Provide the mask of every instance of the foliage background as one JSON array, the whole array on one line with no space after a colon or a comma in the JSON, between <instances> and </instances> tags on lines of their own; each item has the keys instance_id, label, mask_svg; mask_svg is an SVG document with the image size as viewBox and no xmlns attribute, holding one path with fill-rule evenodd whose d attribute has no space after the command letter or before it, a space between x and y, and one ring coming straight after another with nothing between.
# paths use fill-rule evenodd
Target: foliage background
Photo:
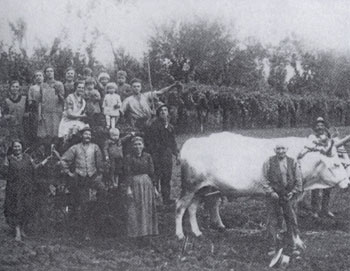
<instances>
[{"instance_id":1,"label":"foliage background","mask_svg":"<svg viewBox=\"0 0 350 271\"><path fill-rule=\"evenodd\" d=\"M37 69L43 69L48 63L55 67L57 79L63 81L66 68L72 65L80 76L85 67L90 67L96 77L100 71L108 71L115 82L118 69L127 71L129 80L137 76L145 81L144 89L159 88L178 80L188 85L195 86L201 91L209 93L209 99L215 96L218 101L219 108L211 108L218 116L209 119L210 127L217 129L268 127L289 127L310 125L317 115L325 117L334 125L349 125L350 109L348 105L349 95L350 65L349 56L329 50L307 50L302 40L289 37L280 42L277 46L263 45L252 37L240 42L229 34L228 29L217 21L208 21L200 19L185 23L175 23L157 26L155 34L149 38L149 49L142 59L137 59L126 53L125 48L113 48L113 65L104 66L96 58L94 54L96 42L91 41L84 52L73 50L63 44L61 39L56 38L51 46L40 45L29 56L23 43L26 33L26 24L22 19L10 23L13 39L10 47L0 42L0 68L1 96L6 97L9 82L14 79L21 80L24 95L32 81L32 76Z\"/></svg>"}]
</instances>

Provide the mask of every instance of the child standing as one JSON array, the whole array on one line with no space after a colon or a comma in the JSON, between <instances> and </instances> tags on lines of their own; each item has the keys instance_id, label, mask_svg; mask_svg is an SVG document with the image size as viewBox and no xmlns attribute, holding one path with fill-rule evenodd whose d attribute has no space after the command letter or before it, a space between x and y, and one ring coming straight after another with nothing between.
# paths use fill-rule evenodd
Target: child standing
<instances>
[{"instance_id":1,"label":"child standing","mask_svg":"<svg viewBox=\"0 0 350 271\"><path fill-rule=\"evenodd\" d=\"M121 106L122 104L120 96L116 93L117 89L117 85L113 82L111 82L106 85L106 92L107 92L104 98L103 105L103 112L105 116L107 125L107 128L115 128L117 123L119 119Z\"/></svg>"},{"instance_id":2,"label":"child standing","mask_svg":"<svg viewBox=\"0 0 350 271\"><path fill-rule=\"evenodd\" d=\"M101 98L100 93L95 88L95 80L91 77L85 80L85 89L84 98L86 102L86 109L89 120L89 124L91 128L92 127L98 126L99 115L101 114L101 110L100 106Z\"/></svg>"},{"instance_id":3,"label":"child standing","mask_svg":"<svg viewBox=\"0 0 350 271\"><path fill-rule=\"evenodd\" d=\"M126 98L134 94L133 93L133 92L130 85L126 83L127 73L124 71L121 70L117 72L117 76L118 92L121 97L122 102L125 98Z\"/></svg>"},{"instance_id":4,"label":"child standing","mask_svg":"<svg viewBox=\"0 0 350 271\"><path fill-rule=\"evenodd\" d=\"M122 173L123 157L123 152L122 143L132 135L128 135L120 139L120 133L119 129L115 128L111 128L109 131L109 139L106 140L103 150L106 162L110 165L110 168L108 177L109 187L114 187L114 188L118 187L119 180Z\"/></svg>"},{"instance_id":5,"label":"child standing","mask_svg":"<svg viewBox=\"0 0 350 271\"><path fill-rule=\"evenodd\" d=\"M109 83L110 79L110 78L109 74L105 72L101 72L98 76L97 82L97 86L96 86L98 91L99 91L102 98L104 97L106 89L106 85Z\"/></svg>"}]
</instances>

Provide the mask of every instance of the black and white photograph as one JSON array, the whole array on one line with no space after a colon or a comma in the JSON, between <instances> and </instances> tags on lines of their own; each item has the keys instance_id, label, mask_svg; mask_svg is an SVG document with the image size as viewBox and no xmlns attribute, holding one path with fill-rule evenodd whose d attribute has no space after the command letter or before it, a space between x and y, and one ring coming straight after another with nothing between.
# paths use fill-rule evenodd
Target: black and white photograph
<instances>
[{"instance_id":1,"label":"black and white photograph","mask_svg":"<svg viewBox=\"0 0 350 271\"><path fill-rule=\"evenodd\" d=\"M350 271L350 2L346 0L24 0L0 0L0 270L93 270L127 270L192 271L196 270L255 271L281 270L302 271Z\"/></svg>"}]
</instances>

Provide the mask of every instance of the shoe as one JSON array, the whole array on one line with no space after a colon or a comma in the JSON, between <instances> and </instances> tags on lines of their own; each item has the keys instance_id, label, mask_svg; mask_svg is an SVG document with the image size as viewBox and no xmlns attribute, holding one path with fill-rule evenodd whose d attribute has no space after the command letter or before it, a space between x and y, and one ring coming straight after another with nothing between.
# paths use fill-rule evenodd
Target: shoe
<instances>
[{"instance_id":1,"label":"shoe","mask_svg":"<svg viewBox=\"0 0 350 271\"><path fill-rule=\"evenodd\" d=\"M226 227L221 227L215 224L210 224L209 228L210 226L210 228L219 232L225 232L226 231Z\"/></svg>"},{"instance_id":2,"label":"shoe","mask_svg":"<svg viewBox=\"0 0 350 271\"><path fill-rule=\"evenodd\" d=\"M272 256L276 254L276 252L275 248L270 248L267 254L269 255L267 256Z\"/></svg>"},{"instance_id":3,"label":"shoe","mask_svg":"<svg viewBox=\"0 0 350 271\"><path fill-rule=\"evenodd\" d=\"M321 214L322 216L330 218L334 218L335 216L332 212L328 211L323 211Z\"/></svg>"},{"instance_id":4,"label":"shoe","mask_svg":"<svg viewBox=\"0 0 350 271\"><path fill-rule=\"evenodd\" d=\"M319 218L319 214L316 212L312 212L311 215L312 218L317 219Z\"/></svg>"},{"instance_id":5,"label":"shoe","mask_svg":"<svg viewBox=\"0 0 350 271\"><path fill-rule=\"evenodd\" d=\"M296 257L300 256L301 252L296 248L293 248L292 255Z\"/></svg>"}]
</instances>

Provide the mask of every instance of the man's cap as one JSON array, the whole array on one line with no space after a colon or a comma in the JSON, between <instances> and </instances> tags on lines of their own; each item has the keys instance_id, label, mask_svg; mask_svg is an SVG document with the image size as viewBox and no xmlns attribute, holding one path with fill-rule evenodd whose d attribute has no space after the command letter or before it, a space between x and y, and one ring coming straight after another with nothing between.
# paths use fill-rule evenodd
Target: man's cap
<instances>
[{"instance_id":1,"label":"man's cap","mask_svg":"<svg viewBox=\"0 0 350 271\"><path fill-rule=\"evenodd\" d=\"M106 78L110 79L110 78L109 74L105 72L101 72L98 76L98 81L102 80L100 79L102 78Z\"/></svg>"},{"instance_id":2,"label":"man's cap","mask_svg":"<svg viewBox=\"0 0 350 271\"><path fill-rule=\"evenodd\" d=\"M121 70L117 72L117 76L122 76L127 77L127 73L125 71Z\"/></svg>"},{"instance_id":3,"label":"man's cap","mask_svg":"<svg viewBox=\"0 0 350 271\"><path fill-rule=\"evenodd\" d=\"M135 136L131 139L131 143L140 142L142 142L144 145L144 141L142 137L138 136Z\"/></svg>"},{"instance_id":4,"label":"man's cap","mask_svg":"<svg viewBox=\"0 0 350 271\"><path fill-rule=\"evenodd\" d=\"M156 111L156 115L159 116L160 112L161 109L165 107L168 109L169 109L167 105L165 103L161 103L157 108Z\"/></svg>"},{"instance_id":5,"label":"man's cap","mask_svg":"<svg viewBox=\"0 0 350 271\"><path fill-rule=\"evenodd\" d=\"M86 126L80 130L81 136L84 132L88 131L92 132L92 129L88 126Z\"/></svg>"}]
</instances>

